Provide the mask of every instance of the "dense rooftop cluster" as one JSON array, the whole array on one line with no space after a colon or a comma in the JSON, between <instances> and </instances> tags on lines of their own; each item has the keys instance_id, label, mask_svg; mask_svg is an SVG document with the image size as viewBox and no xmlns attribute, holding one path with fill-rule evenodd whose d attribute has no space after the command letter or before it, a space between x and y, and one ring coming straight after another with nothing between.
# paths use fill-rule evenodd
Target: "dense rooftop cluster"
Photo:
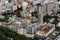
<instances>
[{"instance_id":1,"label":"dense rooftop cluster","mask_svg":"<svg viewBox=\"0 0 60 40\"><path fill-rule=\"evenodd\" d=\"M0 33L1 31L0 35L0 39L2 40L6 39L7 40L58 40L59 39L60 31L60 1L58 0L0 0Z\"/></svg>"}]
</instances>

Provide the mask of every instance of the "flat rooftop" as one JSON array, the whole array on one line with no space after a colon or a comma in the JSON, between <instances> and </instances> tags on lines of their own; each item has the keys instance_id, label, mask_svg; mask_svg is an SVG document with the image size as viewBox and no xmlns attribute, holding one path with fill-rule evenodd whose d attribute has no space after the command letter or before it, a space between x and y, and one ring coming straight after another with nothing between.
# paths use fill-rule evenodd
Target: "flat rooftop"
<instances>
[{"instance_id":1,"label":"flat rooftop","mask_svg":"<svg viewBox=\"0 0 60 40\"><path fill-rule=\"evenodd\" d=\"M55 28L54 25L48 24L43 24L40 26L41 27L37 29L36 32L37 33L38 33L41 34L39 33L47 34L53 29Z\"/></svg>"}]
</instances>

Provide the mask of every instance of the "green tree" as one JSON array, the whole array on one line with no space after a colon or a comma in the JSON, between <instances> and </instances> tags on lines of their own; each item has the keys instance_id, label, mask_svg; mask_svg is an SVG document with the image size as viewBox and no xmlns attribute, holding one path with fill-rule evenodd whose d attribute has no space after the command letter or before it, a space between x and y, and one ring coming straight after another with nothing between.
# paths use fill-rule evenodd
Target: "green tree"
<instances>
[{"instance_id":1,"label":"green tree","mask_svg":"<svg viewBox=\"0 0 60 40\"><path fill-rule=\"evenodd\" d=\"M14 31L10 30L6 27L2 26L0 26L0 31L2 31L6 37L14 38L12 39L15 40L38 40L38 38L34 38L34 39L26 37L23 35L18 34ZM1 33L1 35L2 35L2 34ZM1 36L1 38L2 38L2 37Z\"/></svg>"}]
</instances>

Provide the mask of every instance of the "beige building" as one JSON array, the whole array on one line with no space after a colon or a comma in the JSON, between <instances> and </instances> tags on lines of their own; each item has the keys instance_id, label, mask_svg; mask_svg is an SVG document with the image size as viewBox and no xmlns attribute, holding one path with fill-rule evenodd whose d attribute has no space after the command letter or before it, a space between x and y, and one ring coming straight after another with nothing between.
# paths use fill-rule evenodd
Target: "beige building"
<instances>
[{"instance_id":1,"label":"beige building","mask_svg":"<svg viewBox=\"0 0 60 40\"><path fill-rule=\"evenodd\" d=\"M23 10L20 12L22 17L26 17L26 12L27 11Z\"/></svg>"},{"instance_id":2,"label":"beige building","mask_svg":"<svg viewBox=\"0 0 60 40\"><path fill-rule=\"evenodd\" d=\"M25 25L27 25L31 23L31 20L27 19L23 18L25 19L22 19L22 23Z\"/></svg>"},{"instance_id":3,"label":"beige building","mask_svg":"<svg viewBox=\"0 0 60 40\"><path fill-rule=\"evenodd\" d=\"M60 28L60 22L58 22L56 26L59 28Z\"/></svg>"},{"instance_id":4,"label":"beige building","mask_svg":"<svg viewBox=\"0 0 60 40\"><path fill-rule=\"evenodd\" d=\"M35 7L31 7L28 9L30 13L34 12L36 10Z\"/></svg>"},{"instance_id":5,"label":"beige building","mask_svg":"<svg viewBox=\"0 0 60 40\"><path fill-rule=\"evenodd\" d=\"M54 1L55 2L58 0L45 0L44 4L43 2L39 9L40 13L43 13L43 16L50 11L52 11L54 9L55 5Z\"/></svg>"},{"instance_id":6,"label":"beige building","mask_svg":"<svg viewBox=\"0 0 60 40\"><path fill-rule=\"evenodd\" d=\"M27 33L26 29L21 28L16 32L21 35L26 35Z\"/></svg>"},{"instance_id":7,"label":"beige building","mask_svg":"<svg viewBox=\"0 0 60 40\"><path fill-rule=\"evenodd\" d=\"M53 11L55 8L55 3L48 0L49 1L45 0L48 2L45 3L41 3L41 5L37 6L38 17L38 21L41 23L43 23L43 18L46 14L50 14L49 15L53 13L52 9ZM39 7L39 8L38 9L38 7Z\"/></svg>"},{"instance_id":8,"label":"beige building","mask_svg":"<svg viewBox=\"0 0 60 40\"><path fill-rule=\"evenodd\" d=\"M54 3L49 3L47 6L47 10L48 12L53 10L54 8Z\"/></svg>"},{"instance_id":9,"label":"beige building","mask_svg":"<svg viewBox=\"0 0 60 40\"><path fill-rule=\"evenodd\" d=\"M45 14L53 10L54 8L54 3L50 3L46 4L43 3L39 8L39 12L44 14L43 15L43 16L47 15Z\"/></svg>"},{"instance_id":10,"label":"beige building","mask_svg":"<svg viewBox=\"0 0 60 40\"><path fill-rule=\"evenodd\" d=\"M43 17L45 15L46 11L46 5L41 5L39 8L39 13L43 13Z\"/></svg>"},{"instance_id":11,"label":"beige building","mask_svg":"<svg viewBox=\"0 0 60 40\"><path fill-rule=\"evenodd\" d=\"M54 32L55 26L51 24L43 24L40 26L41 27L36 30L36 35L44 36L47 37L53 30Z\"/></svg>"},{"instance_id":12,"label":"beige building","mask_svg":"<svg viewBox=\"0 0 60 40\"><path fill-rule=\"evenodd\" d=\"M55 2L59 0L53 0Z\"/></svg>"},{"instance_id":13,"label":"beige building","mask_svg":"<svg viewBox=\"0 0 60 40\"><path fill-rule=\"evenodd\" d=\"M41 12L44 13L46 12L46 7L47 6L43 5L41 7Z\"/></svg>"},{"instance_id":14,"label":"beige building","mask_svg":"<svg viewBox=\"0 0 60 40\"><path fill-rule=\"evenodd\" d=\"M13 5L13 10L17 10L17 5Z\"/></svg>"},{"instance_id":15,"label":"beige building","mask_svg":"<svg viewBox=\"0 0 60 40\"><path fill-rule=\"evenodd\" d=\"M16 1L18 0L13 0Z\"/></svg>"}]
</instances>

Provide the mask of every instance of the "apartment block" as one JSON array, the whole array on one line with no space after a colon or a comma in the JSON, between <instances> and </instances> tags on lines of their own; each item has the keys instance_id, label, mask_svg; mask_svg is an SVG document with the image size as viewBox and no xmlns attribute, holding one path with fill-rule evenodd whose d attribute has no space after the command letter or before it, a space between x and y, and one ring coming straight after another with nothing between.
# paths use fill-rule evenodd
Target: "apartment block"
<instances>
[{"instance_id":1,"label":"apartment block","mask_svg":"<svg viewBox=\"0 0 60 40\"><path fill-rule=\"evenodd\" d=\"M43 36L47 37L50 33L54 31L55 27L55 26L51 24L47 24L45 23L41 25L40 28L39 27L36 31L36 35L39 36Z\"/></svg>"},{"instance_id":2,"label":"apartment block","mask_svg":"<svg viewBox=\"0 0 60 40\"><path fill-rule=\"evenodd\" d=\"M13 10L17 10L17 5L13 5L13 9L12 7Z\"/></svg>"}]
</instances>

